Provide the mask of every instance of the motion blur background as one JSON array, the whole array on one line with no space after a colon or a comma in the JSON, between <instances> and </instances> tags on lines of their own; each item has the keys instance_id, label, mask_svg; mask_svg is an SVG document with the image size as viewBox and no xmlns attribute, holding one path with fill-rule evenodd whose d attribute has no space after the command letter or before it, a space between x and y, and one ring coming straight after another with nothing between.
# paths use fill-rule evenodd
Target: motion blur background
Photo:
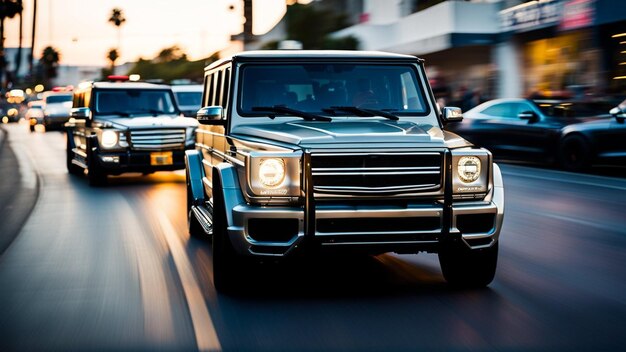
<instances>
[{"instance_id":1,"label":"motion blur background","mask_svg":"<svg viewBox=\"0 0 626 352\"><path fill-rule=\"evenodd\" d=\"M201 80L203 65L242 50L286 48L379 50L415 55L425 59L431 84L438 98L468 109L482 101L503 97L592 98L605 97L620 100L626 90L626 2L607 0L549 0L535 1L501 0L448 1L434 0L331 0L301 1L265 0L179 1L174 4L166 1L135 1L118 5L113 1L88 3L66 0L39 0L35 41L31 41L35 0L23 0L21 16L3 17L5 28L4 68L1 78L3 92L15 88L28 89L40 83L49 86L77 85L80 81L96 79L113 71L118 74L140 73L144 79L162 79L168 82L179 79ZM113 7L119 8L125 20L119 25L107 20ZM34 58L32 68L28 59L34 45ZM55 55L42 55L49 46Z\"/></svg>"}]
</instances>

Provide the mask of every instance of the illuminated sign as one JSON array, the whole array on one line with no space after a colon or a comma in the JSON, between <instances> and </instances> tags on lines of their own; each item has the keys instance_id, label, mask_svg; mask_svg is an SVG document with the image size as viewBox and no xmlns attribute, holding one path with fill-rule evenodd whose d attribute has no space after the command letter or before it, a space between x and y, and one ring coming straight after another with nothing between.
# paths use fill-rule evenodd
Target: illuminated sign
<instances>
[{"instance_id":1,"label":"illuminated sign","mask_svg":"<svg viewBox=\"0 0 626 352\"><path fill-rule=\"evenodd\" d=\"M520 32L533 30L557 24L561 21L563 6L563 1L559 0L541 0L522 4L517 6L500 11L499 16L501 29L505 32L514 31Z\"/></svg>"}]
</instances>

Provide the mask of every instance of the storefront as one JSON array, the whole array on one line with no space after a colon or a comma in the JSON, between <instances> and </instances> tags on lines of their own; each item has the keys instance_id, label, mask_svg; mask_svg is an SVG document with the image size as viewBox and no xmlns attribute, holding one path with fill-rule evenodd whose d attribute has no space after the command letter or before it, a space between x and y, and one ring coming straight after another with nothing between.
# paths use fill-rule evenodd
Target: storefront
<instances>
[{"instance_id":1,"label":"storefront","mask_svg":"<svg viewBox=\"0 0 626 352\"><path fill-rule=\"evenodd\" d=\"M509 65L512 60L517 63L519 75L516 77L501 77L500 83L511 92L527 96L579 98L609 94L623 94L626 81L626 62L626 33L621 37L619 32L626 32L626 3L606 0L544 0L526 3L501 11L499 15L503 34L499 46L509 49L507 55L496 55L494 61L499 67Z\"/></svg>"}]
</instances>

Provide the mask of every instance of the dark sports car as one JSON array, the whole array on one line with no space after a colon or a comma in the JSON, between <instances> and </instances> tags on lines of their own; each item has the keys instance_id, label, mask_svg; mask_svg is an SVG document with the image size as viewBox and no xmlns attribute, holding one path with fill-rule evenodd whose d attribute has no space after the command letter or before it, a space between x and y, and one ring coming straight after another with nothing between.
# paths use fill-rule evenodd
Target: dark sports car
<instances>
[{"instance_id":1,"label":"dark sports car","mask_svg":"<svg viewBox=\"0 0 626 352\"><path fill-rule=\"evenodd\" d=\"M567 170L581 170L593 165L626 165L626 128L625 119L626 101L617 108L611 109L614 105L601 102L573 102L520 99L498 99L486 102L464 113L464 120L460 123L450 124L445 128L462 136L475 144L489 149L499 159L554 163Z\"/></svg>"}]
</instances>

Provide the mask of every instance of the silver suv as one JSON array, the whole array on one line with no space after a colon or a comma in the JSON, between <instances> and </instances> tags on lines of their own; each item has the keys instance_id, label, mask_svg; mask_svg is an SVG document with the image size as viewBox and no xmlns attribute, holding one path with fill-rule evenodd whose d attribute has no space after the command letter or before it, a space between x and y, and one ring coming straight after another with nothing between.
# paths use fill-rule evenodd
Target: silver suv
<instances>
[{"instance_id":1,"label":"silver suv","mask_svg":"<svg viewBox=\"0 0 626 352\"><path fill-rule=\"evenodd\" d=\"M443 125L463 119L459 108L438 108L425 75L423 61L412 56L373 52L311 51L244 52L212 64L206 68L202 109L197 113L196 149L186 151L187 190L189 230L193 236L212 236L214 282L219 291L238 289L239 273L256 258L292 256L307 248L322 251L332 248L376 254L387 252L414 253L422 251L439 253L443 275L453 285L477 287L488 285L495 275L498 250L498 238L504 214L504 197L501 173L488 151L474 146L458 136L443 130Z\"/></svg>"}]
</instances>

